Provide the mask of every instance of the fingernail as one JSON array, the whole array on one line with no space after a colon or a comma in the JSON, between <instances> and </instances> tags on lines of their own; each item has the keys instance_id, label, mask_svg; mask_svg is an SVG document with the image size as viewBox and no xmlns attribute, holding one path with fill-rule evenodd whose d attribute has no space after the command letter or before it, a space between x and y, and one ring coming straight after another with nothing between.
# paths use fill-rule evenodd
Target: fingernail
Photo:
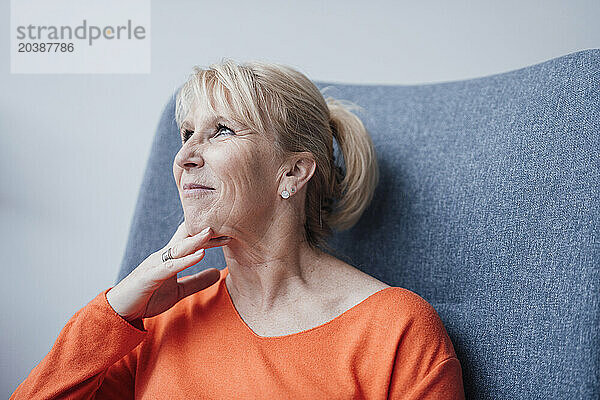
<instances>
[{"instance_id":1,"label":"fingernail","mask_svg":"<svg viewBox=\"0 0 600 400\"><path fill-rule=\"evenodd\" d=\"M209 227L205 228L201 233L203 235L207 234L211 228Z\"/></svg>"}]
</instances>

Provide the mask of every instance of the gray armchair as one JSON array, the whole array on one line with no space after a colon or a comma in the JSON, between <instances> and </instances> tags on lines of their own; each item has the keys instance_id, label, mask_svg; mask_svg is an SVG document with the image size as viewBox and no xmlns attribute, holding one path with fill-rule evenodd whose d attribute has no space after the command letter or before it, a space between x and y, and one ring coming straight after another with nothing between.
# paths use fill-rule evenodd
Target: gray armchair
<instances>
[{"instance_id":1,"label":"gray armchair","mask_svg":"<svg viewBox=\"0 0 600 400\"><path fill-rule=\"evenodd\" d=\"M358 113L373 137L379 160L381 179L373 200L358 224L348 231L336 232L329 242L343 260L389 284L412 290L432 304L445 324L461 362L467 398L480 399L542 399L600 398L600 359L599 344L600 318L600 195L600 49L593 49L573 53L522 69L465 81L407 86L314 83L332 96L353 101L366 109ZM149 255L165 245L184 217L172 173L172 163L180 144L174 114L174 93L166 106L155 137L117 283ZM209 267L223 268L225 264L221 248L211 248L201 262L179 274L184 276Z\"/></svg>"}]
</instances>

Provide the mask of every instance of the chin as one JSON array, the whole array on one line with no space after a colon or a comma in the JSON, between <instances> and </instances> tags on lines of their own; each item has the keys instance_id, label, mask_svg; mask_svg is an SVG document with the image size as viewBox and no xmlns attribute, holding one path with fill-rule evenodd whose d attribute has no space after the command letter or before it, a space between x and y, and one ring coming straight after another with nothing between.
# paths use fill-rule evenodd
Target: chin
<instances>
[{"instance_id":1,"label":"chin","mask_svg":"<svg viewBox=\"0 0 600 400\"><path fill-rule=\"evenodd\" d=\"M190 236L196 235L209 226L212 228L214 236L219 232L216 230L220 229L220 224L214 223L214 222L201 217L193 218L195 217L186 217L185 220L187 229Z\"/></svg>"},{"instance_id":2,"label":"chin","mask_svg":"<svg viewBox=\"0 0 600 400\"><path fill-rule=\"evenodd\" d=\"M185 220L186 225L189 235L191 236L195 235L203 230L208 224L201 221L196 220L192 218L186 217Z\"/></svg>"}]
</instances>

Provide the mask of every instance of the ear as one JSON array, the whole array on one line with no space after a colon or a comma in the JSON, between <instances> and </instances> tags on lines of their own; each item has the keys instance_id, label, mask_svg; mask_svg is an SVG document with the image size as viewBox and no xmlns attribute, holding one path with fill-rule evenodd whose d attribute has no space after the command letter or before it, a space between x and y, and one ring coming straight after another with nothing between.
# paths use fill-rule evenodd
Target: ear
<instances>
[{"instance_id":1,"label":"ear","mask_svg":"<svg viewBox=\"0 0 600 400\"><path fill-rule=\"evenodd\" d=\"M279 194L286 190L292 195L296 194L306 185L313 175L316 169L316 162L312 153L308 152L295 152L282 166L282 174L279 187ZM291 188L295 188L295 192L292 192Z\"/></svg>"}]
</instances>

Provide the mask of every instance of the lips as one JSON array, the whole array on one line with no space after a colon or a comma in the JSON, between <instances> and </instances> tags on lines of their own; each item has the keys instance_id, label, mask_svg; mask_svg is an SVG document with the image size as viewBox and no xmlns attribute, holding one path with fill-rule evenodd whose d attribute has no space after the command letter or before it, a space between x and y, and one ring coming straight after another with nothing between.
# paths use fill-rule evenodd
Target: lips
<instances>
[{"instance_id":1,"label":"lips","mask_svg":"<svg viewBox=\"0 0 600 400\"><path fill-rule=\"evenodd\" d=\"M198 189L204 189L215 190L214 188L206 186L201 184L191 183L187 183L183 185L183 189L185 190Z\"/></svg>"}]
</instances>

